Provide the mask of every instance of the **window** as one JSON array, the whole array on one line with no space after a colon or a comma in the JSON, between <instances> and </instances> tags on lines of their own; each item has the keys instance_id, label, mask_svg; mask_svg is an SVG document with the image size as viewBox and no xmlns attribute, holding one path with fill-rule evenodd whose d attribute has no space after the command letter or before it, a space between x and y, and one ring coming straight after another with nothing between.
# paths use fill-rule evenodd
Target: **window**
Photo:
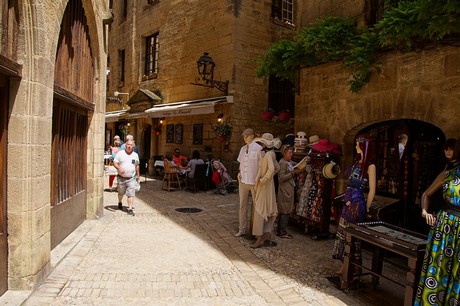
<instances>
[{"instance_id":1,"label":"window","mask_svg":"<svg viewBox=\"0 0 460 306\"><path fill-rule=\"evenodd\" d=\"M149 4L154 5L159 3L159 0L147 0L147 4Z\"/></svg>"},{"instance_id":2,"label":"window","mask_svg":"<svg viewBox=\"0 0 460 306\"><path fill-rule=\"evenodd\" d=\"M397 0L367 0L365 3L365 7L366 21L369 27L377 23L384 18L383 17L385 11L394 6L397 6L399 1Z\"/></svg>"},{"instance_id":3,"label":"window","mask_svg":"<svg viewBox=\"0 0 460 306\"><path fill-rule=\"evenodd\" d=\"M295 109L295 87L293 83L288 80L279 78L272 75L269 79L269 100L268 107L276 112L284 111L288 110L291 114L291 117L293 117Z\"/></svg>"},{"instance_id":4,"label":"window","mask_svg":"<svg viewBox=\"0 0 460 306\"><path fill-rule=\"evenodd\" d=\"M124 85L125 77L125 50L120 50L118 51L119 59L119 85L117 86L122 86Z\"/></svg>"},{"instance_id":5,"label":"window","mask_svg":"<svg viewBox=\"0 0 460 306\"><path fill-rule=\"evenodd\" d=\"M127 0L123 0L122 2L122 6L121 13L122 13L121 17L124 19L126 19L127 15Z\"/></svg>"},{"instance_id":6,"label":"window","mask_svg":"<svg viewBox=\"0 0 460 306\"><path fill-rule=\"evenodd\" d=\"M274 19L290 25L294 25L294 16L293 12L294 6L293 1L295 0L273 0L272 5L272 16Z\"/></svg>"},{"instance_id":7,"label":"window","mask_svg":"<svg viewBox=\"0 0 460 306\"><path fill-rule=\"evenodd\" d=\"M155 78L157 77L158 69L158 46L159 42L158 40L159 34L158 32L154 34L147 37L146 38L145 60L144 77L148 79Z\"/></svg>"}]
</instances>

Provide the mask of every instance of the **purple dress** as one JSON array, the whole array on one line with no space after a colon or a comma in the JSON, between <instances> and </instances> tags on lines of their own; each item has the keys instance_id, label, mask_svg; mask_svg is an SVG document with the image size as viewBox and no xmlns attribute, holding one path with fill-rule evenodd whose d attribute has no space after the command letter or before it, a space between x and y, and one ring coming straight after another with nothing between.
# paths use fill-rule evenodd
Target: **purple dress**
<instances>
[{"instance_id":1,"label":"purple dress","mask_svg":"<svg viewBox=\"0 0 460 306\"><path fill-rule=\"evenodd\" d=\"M362 177L361 178L362 164L357 162L345 172L349 175L347 183L347 188L344 197L344 203L350 202L352 204L343 206L335 241L332 256L335 259L339 259L343 261L345 254L346 236L344 228L348 227L348 223L355 223L364 221L366 216L366 201L364 197L364 189L368 182L367 174ZM359 241L356 245L356 253L353 257L355 262L360 263L361 259L361 253L360 244Z\"/></svg>"}]
</instances>

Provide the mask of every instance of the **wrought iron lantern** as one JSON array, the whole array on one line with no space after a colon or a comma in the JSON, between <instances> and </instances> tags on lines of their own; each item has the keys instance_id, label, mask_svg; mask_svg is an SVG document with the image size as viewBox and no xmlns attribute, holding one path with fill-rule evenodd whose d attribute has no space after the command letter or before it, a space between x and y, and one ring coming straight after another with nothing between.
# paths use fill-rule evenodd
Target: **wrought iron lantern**
<instances>
[{"instance_id":1,"label":"wrought iron lantern","mask_svg":"<svg viewBox=\"0 0 460 306\"><path fill-rule=\"evenodd\" d=\"M214 80L214 76L213 76L215 64L211 57L210 57L208 52L204 52L204 54L198 59L197 64L198 71L199 77L195 78L195 83L190 83L195 85L208 87L215 88L221 91L226 95L228 94L228 85L229 81L218 81Z\"/></svg>"}]
</instances>

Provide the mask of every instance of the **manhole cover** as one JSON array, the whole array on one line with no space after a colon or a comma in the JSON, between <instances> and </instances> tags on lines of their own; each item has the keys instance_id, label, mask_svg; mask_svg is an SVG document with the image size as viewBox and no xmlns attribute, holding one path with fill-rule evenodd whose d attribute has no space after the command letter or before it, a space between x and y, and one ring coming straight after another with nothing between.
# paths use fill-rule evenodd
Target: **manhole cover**
<instances>
[{"instance_id":1,"label":"manhole cover","mask_svg":"<svg viewBox=\"0 0 460 306\"><path fill-rule=\"evenodd\" d=\"M202 211L202 209L196 208L179 208L175 209L176 211L186 213L197 213Z\"/></svg>"}]
</instances>

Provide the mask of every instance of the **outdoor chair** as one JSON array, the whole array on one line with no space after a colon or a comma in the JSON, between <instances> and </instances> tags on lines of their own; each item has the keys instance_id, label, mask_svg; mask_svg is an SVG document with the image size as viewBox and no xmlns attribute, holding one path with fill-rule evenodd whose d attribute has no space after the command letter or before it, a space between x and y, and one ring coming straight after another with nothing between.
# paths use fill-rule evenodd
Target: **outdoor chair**
<instances>
[{"instance_id":1,"label":"outdoor chair","mask_svg":"<svg viewBox=\"0 0 460 306\"><path fill-rule=\"evenodd\" d=\"M181 189L181 186L179 177L178 170L176 167L172 167L170 162L168 159L164 159L164 171L163 178L162 189L168 191L175 190L176 188Z\"/></svg>"}]
</instances>

